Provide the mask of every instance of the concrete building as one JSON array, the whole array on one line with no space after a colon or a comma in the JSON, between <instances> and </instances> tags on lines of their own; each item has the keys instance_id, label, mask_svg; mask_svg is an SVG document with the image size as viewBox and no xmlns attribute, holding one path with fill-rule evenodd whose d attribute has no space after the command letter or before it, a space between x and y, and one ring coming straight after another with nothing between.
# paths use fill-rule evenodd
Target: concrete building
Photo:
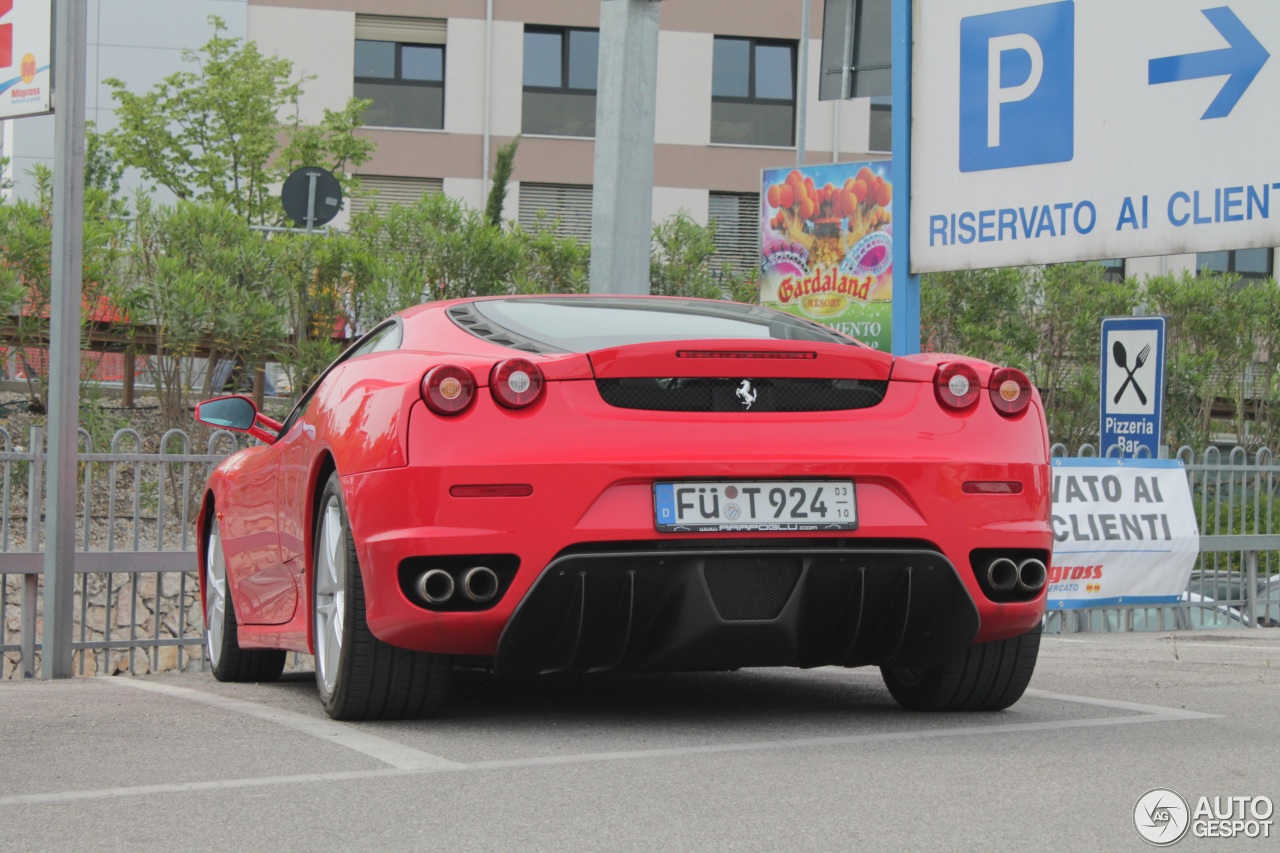
<instances>
[{"instance_id":1,"label":"concrete building","mask_svg":"<svg viewBox=\"0 0 1280 853\"><path fill-rule=\"evenodd\" d=\"M477 208L484 203L494 151L518 135L522 137L505 216L527 222L543 211L561 220L563 230L589 237L600 0L249 0L248 31L263 50L291 58L302 72L315 75L302 105L304 118L314 119L354 95L374 99L366 131L378 144L373 160L360 168L364 183L395 199L438 189ZM796 163L797 83L802 5L798 0L665 0L661 10L653 214L656 221L683 210L700 222L718 218L725 251L747 265L755 254L761 170ZM822 3L815 3L809 35L806 161L810 163L888 157L887 111L873 109L872 98L820 101Z\"/></svg>"},{"instance_id":2,"label":"concrete building","mask_svg":"<svg viewBox=\"0 0 1280 853\"><path fill-rule=\"evenodd\" d=\"M477 208L483 205L496 148L523 135L504 215L527 223L543 212L562 221L562 230L589 238L600 0L90 0L89 118L111 127L110 93L100 80L115 76L142 90L182 66L181 49L199 47L211 34L206 18L213 13L227 21L229 33L254 39L263 51L289 58L309 80L300 108L304 121L316 121L354 95L373 99L365 132L378 143L373 159L359 169L365 185L386 200L407 200L440 190ZM885 158L891 146L887 92L890 0L663 0L661 9L653 214L656 221L683 210L699 221L718 220L724 257L749 267L757 251L760 171L797 163L798 117L803 113L806 164ZM1120 274L1147 275L1203 267L1260 277L1274 272L1274 250L1253 249L1108 262ZM33 161L52 156L52 119L27 119L5 131L18 193L27 189L24 173ZM806 52L807 99L798 104L800 56ZM812 11L809 32L800 33L806 2Z\"/></svg>"}]
</instances>

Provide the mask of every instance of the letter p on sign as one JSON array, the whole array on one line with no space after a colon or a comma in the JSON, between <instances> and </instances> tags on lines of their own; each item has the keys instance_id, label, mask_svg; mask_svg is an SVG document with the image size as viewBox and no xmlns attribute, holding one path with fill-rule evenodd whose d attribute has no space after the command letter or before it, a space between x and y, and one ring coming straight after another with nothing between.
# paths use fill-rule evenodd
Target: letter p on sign
<instances>
[{"instance_id":1,"label":"letter p on sign","mask_svg":"<svg viewBox=\"0 0 1280 853\"><path fill-rule=\"evenodd\" d=\"M1065 1L962 18L960 32L960 95L959 160L962 173L1068 161L1074 154L1074 42L1075 6L1073 0Z\"/></svg>"},{"instance_id":2,"label":"letter p on sign","mask_svg":"<svg viewBox=\"0 0 1280 853\"><path fill-rule=\"evenodd\" d=\"M1044 58L1038 42L1026 33L993 37L988 43L988 63L987 144L990 149L1000 147L1001 105L1025 100L1033 94L1040 84L1043 74ZM1015 86L1003 86L1002 64L1003 53L1019 49L1030 58L1030 72L1025 81Z\"/></svg>"}]
</instances>

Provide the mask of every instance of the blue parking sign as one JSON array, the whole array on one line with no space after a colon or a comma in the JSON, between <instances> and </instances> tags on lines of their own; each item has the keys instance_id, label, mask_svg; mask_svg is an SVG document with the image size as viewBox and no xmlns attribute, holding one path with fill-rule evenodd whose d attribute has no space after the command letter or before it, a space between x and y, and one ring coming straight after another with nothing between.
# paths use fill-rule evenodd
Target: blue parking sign
<instances>
[{"instance_id":1,"label":"blue parking sign","mask_svg":"<svg viewBox=\"0 0 1280 853\"><path fill-rule=\"evenodd\" d=\"M1159 316L1105 318L1102 323L1100 448L1103 455L1158 458L1163 444L1163 395L1165 352L1165 319Z\"/></svg>"},{"instance_id":2,"label":"blue parking sign","mask_svg":"<svg viewBox=\"0 0 1280 853\"><path fill-rule=\"evenodd\" d=\"M1075 44L1075 2L1065 1L965 17L960 24L960 95L959 161L961 173L1070 161L1074 156Z\"/></svg>"}]
</instances>

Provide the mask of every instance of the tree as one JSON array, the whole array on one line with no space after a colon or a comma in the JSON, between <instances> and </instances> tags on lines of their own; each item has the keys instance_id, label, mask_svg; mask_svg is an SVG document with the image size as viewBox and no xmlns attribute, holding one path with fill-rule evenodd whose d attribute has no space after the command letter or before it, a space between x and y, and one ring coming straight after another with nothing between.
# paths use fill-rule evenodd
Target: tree
<instances>
[{"instance_id":1,"label":"tree","mask_svg":"<svg viewBox=\"0 0 1280 853\"><path fill-rule=\"evenodd\" d=\"M650 293L657 295L686 296L716 299L732 299L748 302L755 301L758 294L755 281L735 275L729 263L722 263L717 270L712 259L717 248L717 224L714 219L706 226L699 225L686 213L680 212L655 225L653 230L650 266Z\"/></svg>"},{"instance_id":2,"label":"tree","mask_svg":"<svg viewBox=\"0 0 1280 853\"><path fill-rule=\"evenodd\" d=\"M496 154L492 182L485 212L485 219L492 227L501 227L502 217L508 186L514 167L514 160L521 138L518 134L512 141L498 149Z\"/></svg>"},{"instance_id":3,"label":"tree","mask_svg":"<svg viewBox=\"0 0 1280 853\"><path fill-rule=\"evenodd\" d=\"M276 56L264 56L253 42L225 36L226 26L220 18L210 17L214 35L199 51L184 51L184 60L195 65L197 70L173 73L144 94L133 93L122 79L105 79L117 104L118 127L105 135L105 141L121 164L141 170L146 179L171 191L180 200L202 199L227 206L247 222L261 224L283 221L283 213L270 191L297 165L321 166L333 170L344 184L351 183L346 168L368 162L374 143L354 136L368 102L352 99L342 111L327 111L320 126L304 126L296 116L303 80L293 76L293 62ZM292 104L294 121L282 122L280 116Z\"/></svg>"},{"instance_id":4,"label":"tree","mask_svg":"<svg viewBox=\"0 0 1280 853\"><path fill-rule=\"evenodd\" d=\"M257 365L278 350L285 333L279 305L286 300L281 247L253 230L230 206L215 203L181 202L175 207L154 206L147 197L139 195L127 275L133 284L118 300L132 318L148 325L131 327L138 333L150 333L154 338L152 371L165 428L186 425L194 395L207 397L222 389L221 364ZM197 374L195 357L204 357L203 371Z\"/></svg>"},{"instance_id":5,"label":"tree","mask_svg":"<svg viewBox=\"0 0 1280 853\"><path fill-rule=\"evenodd\" d=\"M51 250L53 175L47 166L37 165L33 171L37 191L35 200L0 204L0 284L0 331L9 344L11 357L17 359L27 381L30 409L44 412L48 395L46 354L52 296ZM119 260L123 253L124 226L120 202L111 200L105 191L91 187L86 189L83 249L82 301L82 336L88 324L101 317L117 287ZM81 377L91 377L97 362L81 350Z\"/></svg>"}]
</instances>

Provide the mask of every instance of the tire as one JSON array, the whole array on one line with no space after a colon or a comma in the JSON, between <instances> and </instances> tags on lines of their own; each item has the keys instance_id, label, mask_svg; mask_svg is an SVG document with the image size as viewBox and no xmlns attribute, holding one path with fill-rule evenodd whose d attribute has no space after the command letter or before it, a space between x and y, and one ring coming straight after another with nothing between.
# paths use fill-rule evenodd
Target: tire
<instances>
[{"instance_id":1,"label":"tire","mask_svg":"<svg viewBox=\"0 0 1280 853\"><path fill-rule=\"evenodd\" d=\"M283 670L287 654L284 650L270 649L241 649L238 643L238 626L227 577L225 557L222 547L218 524L216 518L211 521L205 549L205 649L215 679L222 682L268 682L278 680Z\"/></svg>"},{"instance_id":2,"label":"tire","mask_svg":"<svg viewBox=\"0 0 1280 853\"><path fill-rule=\"evenodd\" d=\"M962 658L932 667L912 668L893 665L881 666L881 672L886 685L897 702L906 709L924 711L996 711L1006 709L1020 699L1027 687L1035 668L1042 631L1038 628L1020 637L971 646Z\"/></svg>"},{"instance_id":3,"label":"tire","mask_svg":"<svg viewBox=\"0 0 1280 853\"><path fill-rule=\"evenodd\" d=\"M447 697L452 666L448 656L397 648L375 638L366 623L363 582L337 473L333 473L324 487L315 524L313 591L313 620L317 686L323 707L331 718L339 720L362 720L430 717L438 712Z\"/></svg>"}]
</instances>

